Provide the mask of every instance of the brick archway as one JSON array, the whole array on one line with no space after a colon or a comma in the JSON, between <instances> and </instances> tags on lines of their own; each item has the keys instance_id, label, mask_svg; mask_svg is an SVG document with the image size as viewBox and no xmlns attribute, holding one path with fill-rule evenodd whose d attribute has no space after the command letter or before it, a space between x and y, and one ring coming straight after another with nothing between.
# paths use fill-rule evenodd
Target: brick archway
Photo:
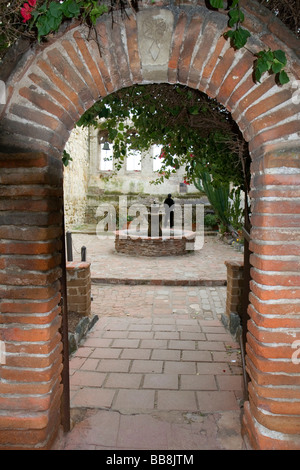
<instances>
[{"instance_id":1,"label":"brick archway","mask_svg":"<svg viewBox=\"0 0 300 470\"><path fill-rule=\"evenodd\" d=\"M110 18L103 17L96 26L102 43L101 55L95 41L87 41L87 28L75 23L70 24L45 45L36 45L22 55L3 79L7 86L7 104L1 107L0 202L0 321L0 339L6 347L5 364L0 364L0 448L49 448L60 424L61 372L60 303L62 175L61 154L71 130L81 114L100 98L125 86L155 82L180 83L200 90L217 99L231 112L249 144L252 160L252 217L251 250L252 276L249 312L250 316L247 351L247 366L250 377L249 400L245 405L243 428L254 449L300 449L300 365L296 359L295 341L300 339L300 277L299 273L300 245L299 229L300 225L300 151L299 96L293 85L300 77L300 60L296 53L299 48L298 42L271 13L252 1L243 2L247 15L247 26L256 36L250 41L249 48L253 52L268 47L284 49L287 54L291 83L281 88L277 86L273 76L267 77L259 84L254 83L252 77L253 56L247 49L235 53L221 34L226 30L227 17L221 13L209 11L201 0L196 4L187 1L179 6L142 6L137 18L130 10L124 19L117 17L112 30ZM155 28L159 21L164 41L162 45Z\"/></svg>"}]
</instances>

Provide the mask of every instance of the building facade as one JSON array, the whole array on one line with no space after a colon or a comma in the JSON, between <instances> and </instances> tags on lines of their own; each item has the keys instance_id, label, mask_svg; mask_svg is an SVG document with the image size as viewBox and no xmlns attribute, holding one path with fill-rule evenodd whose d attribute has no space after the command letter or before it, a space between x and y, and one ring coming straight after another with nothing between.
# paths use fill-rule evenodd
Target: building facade
<instances>
[{"instance_id":1,"label":"building facade","mask_svg":"<svg viewBox=\"0 0 300 470\"><path fill-rule=\"evenodd\" d=\"M128 195L131 201L144 200L148 203L153 201L162 202L169 192L176 198L188 196L194 197L200 194L193 184L188 185L184 181L184 169L180 169L161 184L153 184L159 176L161 161L159 157L161 146L153 146L146 153L137 152L128 154L125 162L120 170L116 171L114 167L112 144L108 144L109 149L105 150L104 143L98 128L84 128L74 127L65 149L70 154L72 159L64 170L64 198L66 227L68 228L85 224L96 223L96 209L100 203L108 201L115 203L120 195Z\"/></svg>"}]
</instances>

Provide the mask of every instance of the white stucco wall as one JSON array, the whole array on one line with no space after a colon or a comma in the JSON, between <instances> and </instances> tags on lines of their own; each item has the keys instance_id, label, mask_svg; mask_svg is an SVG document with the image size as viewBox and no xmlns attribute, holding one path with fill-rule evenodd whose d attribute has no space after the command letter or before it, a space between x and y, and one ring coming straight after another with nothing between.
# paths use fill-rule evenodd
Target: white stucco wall
<instances>
[{"instance_id":1,"label":"white stucco wall","mask_svg":"<svg viewBox=\"0 0 300 470\"><path fill-rule=\"evenodd\" d=\"M141 164L138 171L126 169L126 164L115 176L110 177L114 171L101 171L101 155L103 144L99 142L97 129L75 128L72 132L65 148L72 158L67 167L64 168L64 190L65 220L66 230L72 227L81 225L85 223L85 214L90 212L89 205L95 206L95 198L100 202L102 194L108 193L149 195L154 198L158 196L164 197L169 193L177 197L180 193L180 185L184 179L184 170L180 169L169 179L158 185L150 183L159 177L153 170L153 157L159 154L158 149L152 148L146 153L141 156ZM184 185L182 194L197 193L197 189L192 185ZM87 197L90 191L90 198Z\"/></svg>"},{"instance_id":2,"label":"white stucco wall","mask_svg":"<svg viewBox=\"0 0 300 470\"><path fill-rule=\"evenodd\" d=\"M68 166L64 168L64 194L65 218L66 230L71 226L83 224L84 222L85 211L87 200L89 165L89 133L88 129L75 128L72 132L70 137L66 145L65 149L71 156L73 160L69 162Z\"/></svg>"}]
</instances>

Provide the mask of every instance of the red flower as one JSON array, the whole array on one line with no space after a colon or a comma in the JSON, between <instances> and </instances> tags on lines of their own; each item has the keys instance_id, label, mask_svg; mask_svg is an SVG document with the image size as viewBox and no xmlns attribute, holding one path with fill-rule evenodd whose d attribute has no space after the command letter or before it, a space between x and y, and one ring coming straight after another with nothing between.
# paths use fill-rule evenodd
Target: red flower
<instances>
[{"instance_id":1,"label":"red flower","mask_svg":"<svg viewBox=\"0 0 300 470\"><path fill-rule=\"evenodd\" d=\"M35 7L36 5L37 0L28 0L28 2L31 7Z\"/></svg>"},{"instance_id":2,"label":"red flower","mask_svg":"<svg viewBox=\"0 0 300 470\"><path fill-rule=\"evenodd\" d=\"M30 19L31 19L31 11L32 11L28 3L24 3L23 7L20 11L23 18L23 21L24 23Z\"/></svg>"}]
</instances>

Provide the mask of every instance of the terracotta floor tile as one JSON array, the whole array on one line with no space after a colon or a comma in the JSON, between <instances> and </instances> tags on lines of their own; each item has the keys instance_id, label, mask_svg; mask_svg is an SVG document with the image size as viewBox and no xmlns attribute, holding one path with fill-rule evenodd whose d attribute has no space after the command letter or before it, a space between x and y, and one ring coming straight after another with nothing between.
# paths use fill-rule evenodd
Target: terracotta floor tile
<instances>
[{"instance_id":1,"label":"terracotta floor tile","mask_svg":"<svg viewBox=\"0 0 300 470\"><path fill-rule=\"evenodd\" d=\"M170 391L158 390L158 395L157 410L184 410L195 411L198 409L196 401L195 394L193 391Z\"/></svg>"},{"instance_id":2,"label":"terracotta floor tile","mask_svg":"<svg viewBox=\"0 0 300 470\"><path fill-rule=\"evenodd\" d=\"M123 450L132 449L202 450L207 449L242 449L240 426L240 401L242 397L239 345L232 339L220 321L220 316L226 305L226 287L212 284L226 281L225 259L242 259L242 255L217 240L207 240L203 250L188 257L188 270L180 257L170 257L148 260L116 255L113 249L113 240L106 244L94 237L77 234L72 238L79 252L82 245L86 246L88 255L92 261L92 312L100 318L70 361L71 412L77 416L73 430L59 441L60 448L71 449ZM207 284L202 286L162 285L172 283L200 280ZM147 284L128 284L137 280ZM101 283L102 278L116 283Z\"/></svg>"},{"instance_id":3,"label":"terracotta floor tile","mask_svg":"<svg viewBox=\"0 0 300 470\"><path fill-rule=\"evenodd\" d=\"M154 406L155 392L152 390L135 390L133 389L129 390L125 389L123 390L119 390L115 401L113 407L113 409L123 410L126 411L130 410L136 412L146 411L153 410Z\"/></svg>"},{"instance_id":4,"label":"terracotta floor tile","mask_svg":"<svg viewBox=\"0 0 300 470\"><path fill-rule=\"evenodd\" d=\"M78 407L107 408L111 407L113 399L115 394L115 390L103 389L98 388L94 387L84 387L79 390L75 394L72 400L72 407Z\"/></svg>"}]
</instances>

